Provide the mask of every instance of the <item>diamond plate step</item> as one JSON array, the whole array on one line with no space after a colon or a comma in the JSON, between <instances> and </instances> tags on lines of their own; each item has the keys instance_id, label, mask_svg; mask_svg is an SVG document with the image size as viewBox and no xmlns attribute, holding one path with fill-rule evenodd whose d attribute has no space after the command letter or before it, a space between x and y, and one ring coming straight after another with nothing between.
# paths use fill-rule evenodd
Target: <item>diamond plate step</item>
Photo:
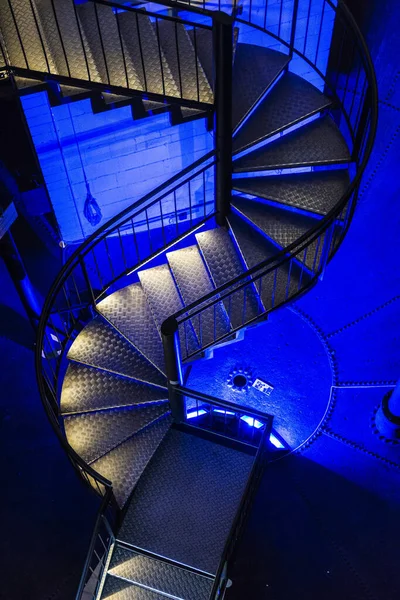
<instances>
[{"instance_id":1,"label":"diamond plate step","mask_svg":"<svg viewBox=\"0 0 400 600\"><path fill-rule=\"evenodd\" d=\"M133 72L140 81L140 87L136 88L146 91L173 97L179 97L180 95L169 66L162 50L160 53L158 45L157 37L149 17L143 14L126 11L118 13L118 18L124 51L128 72Z\"/></svg>"},{"instance_id":2,"label":"diamond plate step","mask_svg":"<svg viewBox=\"0 0 400 600\"><path fill-rule=\"evenodd\" d=\"M289 270L289 264L286 263L277 269L257 280L256 285L258 291L261 297L264 308L267 311L281 304L296 293L305 286L309 279L309 274L294 263ZM240 215L232 211L228 217L228 221L233 234L244 260L246 266L250 269L271 258L277 255L279 251L268 239L259 233L249 224L242 219ZM265 267L261 272L269 268Z\"/></svg>"},{"instance_id":3,"label":"diamond plate step","mask_svg":"<svg viewBox=\"0 0 400 600\"><path fill-rule=\"evenodd\" d=\"M96 308L102 315L156 367L163 373L164 371L164 356L161 339L149 305L142 287L139 283L125 287L112 294L98 304Z\"/></svg>"},{"instance_id":4,"label":"diamond plate step","mask_svg":"<svg viewBox=\"0 0 400 600\"><path fill-rule=\"evenodd\" d=\"M211 104L213 101L213 95L206 76L200 63L196 56L188 33L184 25L171 21L162 19L158 21L158 34L163 51L174 78L174 80L182 98Z\"/></svg>"},{"instance_id":5,"label":"diamond plate step","mask_svg":"<svg viewBox=\"0 0 400 600\"><path fill-rule=\"evenodd\" d=\"M167 259L186 307L187 306L211 292L215 289L209 276L197 246L192 246L176 251L167 253ZM201 346L209 344L229 331L229 321L226 312L222 303L220 303L203 311L199 316L194 318L192 322Z\"/></svg>"},{"instance_id":6,"label":"diamond plate step","mask_svg":"<svg viewBox=\"0 0 400 600\"><path fill-rule=\"evenodd\" d=\"M138 380L165 387L165 377L152 365L127 341L110 325L99 316L90 321L79 334L73 343L68 353L68 359L78 362Z\"/></svg>"},{"instance_id":7,"label":"diamond plate step","mask_svg":"<svg viewBox=\"0 0 400 600\"><path fill-rule=\"evenodd\" d=\"M237 43L233 71L233 103L232 108L233 114L232 123L235 131L250 112L254 106L273 83L284 69L290 60L289 56L274 50L250 44Z\"/></svg>"},{"instance_id":8,"label":"diamond plate step","mask_svg":"<svg viewBox=\"0 0 400 600\"><path fill-rule=\"evenodd\" d=\"M76 363L71 363L68 367L63 383L60 404L62 414L91 411L131 405L141 405L167 399L168 394L167 390L129 379Z\"/></svg>"},{"instance_id":9,"label":"diamond plate step","mask_svg":"<svg viewBox=\"0 0 400 600\"><path fill-rule=\"evenodd\" d=\"M243 193L252 195L271 200L286 205L321 215L326 215L341 198L346 191L350 183L350 179L347 170L333 170L331 171L323 171L275 176L253 177L233 180L233 189Z\"/></svg>"},{"instance_id":10,"label":"diamond plate step","mask_svg":"<svg viewBox=\"0 0 400 600\"><path fill-rule=\"evenodd\" d=\"M114 600L166 600L167 597L156 592L137 586L132 583L110 575L107 575L101 596L101 600L111 599Z\"/></svg>"},{"instance_id":11,"label":"diamond plate step","mask_svg":"<svg viewBox=\"0 0 400 600\"><path fill-rule=\"evenodd\" d=\"M175 429L170 429L142 476L134 493L118 535L120 540L214 575L218 567L226 540L235 515L254 460L252 456Z\"/></svg>"},{"instance_id":12,"label":"diamond plate step","mask_svg":"<svg viewBox=\"0 0 400 600\"><path fill-rule=\"evenodd\" d=\"M49 73L57 73L46 39L42 36L42 42L39 33L43 33L38 13L33 3L25 1L15 0L6 1L2 0L0 3L0 16L1 30L7 50L8 57L12 66Z\"/></svg>"},{"instance_id":13,"label":"diamond plate step","mask_svg":"<svg viewBox=\"0 0 400 600\"><path fill-rule=\"evenodd\" d=\"M162 265L142 271L139 271L138 275L143 289L150 307L159 331L163 322L169 317L183 308L183 304L176 287L168 265ZM187 355L185 344L187 341L187 349L189 353L195 352L198 348L198 343L194 332L191 326L185 328L187 339L181 339L183 356Z\"/></svg>"},{"instance_id":14,"label":"diamond plate step","mask_svg":"<svg viewBox=\"0 0 400 600\"><path fill-rule=\"evenodd\" d=\"M212 30L197 28L192 28L188 32L193 48L197 54L198 58L211 89L213 86L213 39Z\"/></svg>"},{"instance_id":15,"label":"diamond plate step","mask_svg":"<svg viewBox=\"0 0 400 600\"><path fill-rule=\"evenodd\" d=\"M157 560L127 549L117 545L114 550L108 572L109 574L120 577L170 595L175 597L193 600L209 600L214 580L172 565L161 560Z\"/></svg>"},{"instance_id":16,"label":"diamond plate step","mask_svg":"<svg viewBox=\"0 0 400 600\"><path fill-rule=\"evenodd\" d=\"M242 274L245 270L243 266L238 253L228 231L222 228L218 228L196 234L196 238L216 288ZM223 301L226 310L230 318L233 328L238 328L244 323L257 316L260 313L258 299L256 293L252 286L246 286Z\"/></svg>"},{"instance_id":17,"label":"diamond plate step","mask_svg":"<svg viewBox=\"0 0 400 600\"><path fill-rule=\"evenodd\" d=\"M345 141L337 126L329 116L324 116L276 140L265 146L246 155L233 163L233 172L247 172L261 170L289 168L304 166L313 166L346 163L350 161L351 157Z\"/></svg>"},{"instance_id":18,"label":"diamond plate step","mask_svg":"<svg viewBox=\"0 0 400 600\"><path fill-rule=\"evenodd\" d=\"M151 458L167 432L171 424L171 417L167 413L166 415L147 427L140 431L96 461L90 466L113 483L114 494L120 507L123 507Z\"/></svg>"},{"instance_id":19,"label":"diamond plate step","mask_svg":"<svg viewBox=\"0 0 400 600\"><path fill-rule=\"evenodd\" d=\"M233 140L233 152L241 151L313 115L318 112L331 106L332 101L306 80L291 72L286 72L280 80L246 122Z\"/></svg>"},{"instance_id":20,"label":"diamond plate step","mask_svg":"<svg viewBox=\"0 0 400 600\"><path fill-rule=\"evenodd\" d=\"M283 209L272 207L262 203L238 197L232 197L232 207L235 209L263 234L267 235L276 245L280 249L285 248L294 242L310 230L317 223L313 218L289 212ZM311 245L307 256L306 265L312 270L314 261L314 253L316 242ZM318 248L319 254L322 248Z\"/></svg>"},{"instance_id":21,"label":"diamond plate step","mask_svg":"<svg viewBox=\"0 0 400 600\"><path fill-rule=\"evenodd\" d=\"M145 406L122 407L100 411L95 411L64 417L64 423L65 433L69 443L72 447L86 462L90 463L96 460L123 442L144 427L153 422L169 410L168 401L156 403Z\"/></svg>"}]
</instances>

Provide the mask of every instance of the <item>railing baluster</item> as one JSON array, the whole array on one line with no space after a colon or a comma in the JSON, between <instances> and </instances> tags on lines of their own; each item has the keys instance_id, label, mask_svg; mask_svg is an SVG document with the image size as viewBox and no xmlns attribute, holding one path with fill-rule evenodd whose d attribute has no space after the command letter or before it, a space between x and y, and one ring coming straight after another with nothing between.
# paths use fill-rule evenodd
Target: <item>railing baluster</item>
<instances>
[{"instance_id":1,"label":"railing baluster","mask_svg":"<svg viewBox=\"0 0 400 600\"><path fill-rule=\"evenodd\" d=\"M160 65L162 82L163 91L163 95L165 95L165 87L164 72L163 61L161 45L159 31L159 20L156 16L155 20L156 26L156 32L158 48Z\"/></svg>"},{"instance_id":2,"label":"railing baluster","mask_svg":"<svg viewBox=\"0 0 400 600\"><path fill-rule=\"evenodd\" d=\"M118 13L114 13L115 21L116 19L117 28L119 39L124 68L126 83L127 88L129 89L130 87L129 79L126 60L124 48L121 31L120 28L120 24L118 16Z\"/></svg>"},{"instance_id":3,"label":"railing baluster","mask_svg":"<svg viewBox=\"0 0 400 600\"><path fill-rule=\"evenodd\" d=\"M11 0L8 0L8 4L12 17L17 34L17 35L21 48L24 58L26 66L27 69L31 69L30 68L24 46L22 40L18 25L12 5L12 4Z\"/></svg>"},{"instance_id":4,"label":"railing baluster","mask_svg":"<svg viewBox=\"0 0 400 600\"><path fill-rule=\"evenodd\" d=\"M136 22L137 31L138 35L139 46L140 56L142 68L144 84L144 91L149 91L147 85L147 81L145 65L143 51L142 44L140 27L140 23L137 12L135 12Z\"/></svg>"},{"instance_id":5,"label":"railing baluster","mask_svg":"<svg viewBox=\"0 0 400 600\"><path fill-rule=\"evenodd\" d=\"M81 30L81 26L77 11L77 8L76 4L74 0L69 0L72 4L74 12L77 27L81 44L83 52L89 81L91 81L91 77L88 59L83 37L83 35Z\"/></svg>"},{"instance_id":6,"label":"railing baluster","mask_svg":"<svg viewBox=\"0 0 400 600\"><path fill-rule=\"evenodd\" d=\"M178 27L178 24L175 20L175 39L176 49L177 63L178 69L179 83L179 87L181 96L179 97L183 98L183 94L182 79L181 69L179 51Z\"/></svg>"},{"instance_id":7,"label":"railing baluster","mask_svg":"<svg viewBox=\"0 0 400 600\"><path fill-rule=\"evenodd\" d=\"M95 16L98 32L99 35L101 48L103 56L104 64L106 72L107 81L109 85L111 84L109 72L106 55L104 46L103 39L98 13L98 6L95 2L94 4L94 8Z\"/></svg>"},{"instance_id":8,"label":"railing baluster","mask_svg":"<svg viewBox=\"0 0 400 600\"><path fill-rule=\"evenodd\" d=\"M197 95L197 100L200 101L200 86L199 82L198 63L197 42L197 27L195 26L193 27L194 37L194 56L196 73L196 77Z\"/></svg>"},{"instance_id":9,"label":"railing baluster","mask_svg":"<svg viewBox=\"0 0 400 600\"><path fill-rule=\"evenodd\" d=\"M120 244L121 251L121 255L123 260L125 270L127 268L127 264L124 246L120 229L120 227L119 226L117 230Z\"/></svg>"},{"instance_id":10,"label":"railing baluster","mask_svg":"<svg viewBox=\"0 0 400 600\"><path fill-rule=\"evenodd\" d=\"M32 0L29 0L30 6L34 21L35 21L35 25L41 45L47 68L47 72L50 73L50 67L46 52L42 34L40 30L40 28L36 15L34 6L32 2Z\"/></svg>"}]
</instances>

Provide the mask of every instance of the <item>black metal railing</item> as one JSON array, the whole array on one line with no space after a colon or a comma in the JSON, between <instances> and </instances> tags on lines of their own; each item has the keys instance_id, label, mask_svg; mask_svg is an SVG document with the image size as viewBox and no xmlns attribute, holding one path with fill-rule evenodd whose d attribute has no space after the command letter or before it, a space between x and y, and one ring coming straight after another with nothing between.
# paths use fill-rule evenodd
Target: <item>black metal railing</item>
<instances>
[{"instance_id":1,"label":"black metal railing","mask_svg":"<svg viewBox=\"0 0 400 600\"><path fill-rule=\"evenodd\" d=\"M69 258L51 288L44 305L38 328L36 356L36 371L40 391L46 412L63 446L77 471L99 494L104 495L111 486L110 482L101 476L82 460L67 443L63 433L58 400L58 379L63 367L67 351L77 334L92 316L96 302L109 293L120 280L128 281L138 268L205 223L215 214L214 191L214 172L215 164L214 151L210 153L157 188L104 225L85 241Z\"/></svg>"},{"instance_id":2,"label":"black metal railing","mask_svg":"<svg viewBox=\"0 0 400 600\"><path fill-rule=\"evenodd\" d=\"M212 45L212 24L210 19L200 22L193 22L179 17L127 6L105 0L92 0L80 5L71 0L54 0L43 2L5 0L2 9L2 43L0 49L0 68L7 69L14 75L26 76L84 87L89 81L92 90L107 90L117 94L137 96L183 106L210 109L213 104L213 95L202 70L196 42L200 36L208 35Z\"/></svg>"},{"instance_id":3,"label":"black metal railing","mask_svg":"<svg viewBox=\"0 0 400 600\"><path fill-rule=\"evenodd\" d=\"M110 488L104 497L99 508L84 567L76 596L76 600L96 600L107 569L107 563L115 540L116 518L112 500L112 492Z\"/></svg>"},{"instance_id":4,"label":"black metal railing","mask_svg":"<svg viewBox=\"0 0 400 600\"><path fill-rule=\"evenodd\" d=\"M286 12L278 10L279 21L278 32L287 31L287 35L278 39L293 57L312 69L323 86L324 92L333 99L333 107L326 111L338 125L349 148L348 164L352 178L347 190L330 212L305 234L271 258L264 261L173 315L169 320L169 334L173 331L178 340L168 345L182 352L178 360L186 360L229 337L237 331L263 317L273 310L296 297L310 287L324 272L326 266L337 250L347 231L354 212L360 181L372 149L377 125L377 86L372 62L364 40L353 18L344 3L339 1L336 6L331 0L321 0L319 13L313 14L313 0L307 0L299 5L299 0L294 0L292 7L293 22L289 20L286 30L282 21ZM267 30L264 25L267 6L283 6L266 0L263 11L250 4L244 2L242 14L237 21L279 38L278 34ZM322 43L324 28L328 21L333 32L329 38L329 45L325 49ZM194 329L197 343L189 343L188 337ZM225 314L228 325L221 325L221 310ZM260 14L264 16L259 25Z\"/></svg>"}]
</instances>

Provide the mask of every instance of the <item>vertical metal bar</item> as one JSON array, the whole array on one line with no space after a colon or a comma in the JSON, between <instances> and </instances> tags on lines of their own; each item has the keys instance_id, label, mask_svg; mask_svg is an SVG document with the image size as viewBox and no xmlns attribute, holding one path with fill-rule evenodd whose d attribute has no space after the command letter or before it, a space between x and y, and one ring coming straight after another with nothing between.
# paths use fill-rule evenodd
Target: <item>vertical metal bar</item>
<instances>
[{"instance_id":1,"label":"vertical metal bar","mask_svg":"<svg viewBox=\"0 0 400 600\"><path fill-rule=\"evenodd\" d=\"M203 199L204 209L203 213L204 219L206 216L206 188L205 175L205 171L204 169L202 173L203 179Z\"/></svg>"},{"instance_id":2,"label":"vertical metal bar","mask_svg":"<svg viewBox=\"0 0 400 600\"><path fill-rule=\"evenodd\" d=\"M129 81L128 73L125 54L121 32L120 27L120 25L117 13L114 13L116 21L119 39L121 50L124 68L126 83L128 89L130 88Z\"/></svg>"},{"instance_id":3,"label":"vertical metal bar","mask_svg":"<svg viewBox=\"0 0 400 600\"><path fill-rule=\"evenodd\" d=\"M117 231L118 231L119 242L120 242L121 254L123 261L125 270L127 268L127 264L124 246L120 230L120 227L118 227Z\"/></svg>"},{"instance_id":4,"label":"vertical metal bar","mask_svg":"<svg viewBox=\"0 0 400 600\"><path fill-rule=\"evenodd\" d=\"M76 22L79 35L82 48L84 56L87 72L88 76L88 80L91 81L91 77L90 73L89 64L86 51L82 33L76 5L74 0L70 0L73 6L75 17Z\"/></svg>"},{"instance_id":5,"label":"vertical metal bar","mask_svg":"<svg viewBox=\"0 0 400 600\"><path fill-rule=\"evenodd\" d=\"M106 71L107 81L109 85L111 84L110 79L109 73L106 56L102 35L99 18L98 15L98 10L97 5L98 4L94 3L94 8L95 12L96 22L98 30L103 57L105 67Z\"/></svg>"},{"instance_id":6,"label":"vertical metal bar","mask_svg":"<svg viewBox=\"0 0 400 600\"><path fill-rule=\"evenodd\" d=\"M309 0L309 5L308 10L306 27L305 34L303 49L303 55L306 55L306 50L308 33L310 20L310 16L312 3L312 0Z\"/></svg>"},{"instance_id":7,"label":"vertical metal bar","mask_svg":"<svg viewBox=\"0 0 400 600\"><path fill-rule=\"evenodd\" d=\"M137 262L141 261L140 260L140 253L136 235L136 232L133 220L133 218L131 218L132 228L134 245L137 256Z\"/></svg>"},{"instance_id":8,"label":"vertical metal bar","mask_svg":"<svg viewBox=\"0 0 400 600\"><path fill-rule=\"evenodd\" d=\"M150 226L147 209L145 209L146 226L147 226L148 235L150 247L150 251L152 254L153 250L153 244L150 231Z\"/></svg>"},{"instance_id":9,"label":"vertical metal bar","mask_svg":"<svg viewBox=\"0 0 400 600\"><path fill-rule=\"evenodd\" d=\"M34 7L32 1L33 0L29 0L31 10L35 23L40 42L42 47L42 51L44 56L47 68L47 72L50 73L50 67L46 52L42 35L40 29L38 21L36 16Z\"/></svg>"},{"instance_id":10,"label":"vertical metal bar","mask_svg":"<svg viewBox=\"0 0 400 600\"><path fill-rule=\"evenodd\" d=\"M292 268L293 258L289 260L289 267L287 279L286 289L285 296L285 300L287 300L289 296L290 286L291 276L291 272Z\"/></svg>"},{"instance_id":11,"label":"vertical metal bar","mask_svg":"<svg viewBox=\"0 0 400 600\"><path fill-rule=\"evenodd\" d=\"M194 57L195 61L196 79L197 99L199 102L200 100L200 86L199 82L198 63L197 42L197 27L195 26L193 27L194 37L194 52L195 56Z\"/></svg>"},{"instance_id":12,"label":"vertical metal bar","mask_svg":"<svg viewBox=\"0 0 400 600\"><path fill-rule=\"evenodd\" d=\"M159 200L160 211L161 221L161 225L162 237L164 246L168 245L167 244L164 226L164 220L162 206L162 202L163 201Z\"/></svg>"},{"instance_id":13,"label":"vertical metal bar","mask_svg":"<svg viewBox=\"0 0 400 600\"><path fill-rule=\"evenodd\" d=\"M68 75L71 78L71 74L67 55L60 28L54 4L54 0L51 0L51 3L55 21L57 30L59 36L62 49L67 69Z\"/></svg>"},{"instance_id":14,"label":"vertical metal bar","mask_svg":"<svg viewBox=\"0 0 400 600\"><path fill-rule=\"evenodd\" d=\"M179 51L178 27L178 24L176 20L175 23L175 41L176 45L177 61L179 80L179 83L181 98L183 98L183 94L182 79L181 69Z\"/></svg>"},{"instance_id":15,"label":"vertical metal bar","mask_svg":"<svg viewBox=\"0 0 400 600\"><path fill-rule=\"evenodd\" d=\"M281 33L282 22L283 6L283 0L280 0L280 12L279 16L278 33L278 37L280 37Z\"/></svg>"},{"instance_id":16,"label":"vertical metal bar","mask_svg":"<svg viewBox=\"0 0 400 600\"><path fill-rule=\"evenodd\" d=\"M290 47L289 54L291 58L293 55L294 48L297 23L298 13L299 4L299 0L294 0L292 18L292 20L290 38Z\"/></svg>"},{"instance_id":17,"label":"vertical metal bar","mask_svg":"<svg viewBox=\"0 0 400 600\"><path fill-rule=\"evenodd\" d=\"M164 73L163 60L160 40L159 31L159 20L156 16L156 32L158 48L160 65L161 71L162 83L163 91L163 95L165 95L165 88Z\"/></svg>"},{"instance_id":18,"label":"vertical metal bar","mask_svg":"<svg viewBox=\"0 0 400 600\"><path fill-rule=\"evenodd\" d=\"M180 351L178 323L174 317L170 317L161 325L161 334L164 352L166 372L168 382L169 400L171 407L172 416L176 422L181 422L185 420L186 414L184 397L177 391L176 387L182 384L182 375Z\"/></svg>"},{"instance_id":19,"label":"vertical metal bar","mask_svg":"<svg viewBox=\"0 0 400 600\"><path fill-rule=\"evenodd\" d=\"M136 24L138 36L140 55L142 67L144 83L144 91L148 91L147 84L146 72L145 67L143 52L141 37L140 27L139 22L138 14L136 11L135 15L136 19Z\"/></svg>"},{"instance_id":20,"label":"vertical metal bar","mask_svg":"<svg viewBox=\"0 0 400 600\"><path fill-rule=\"evenodd\" d=\"M216 148L217 160L215 176L215 193L217 214L216 219L219 226L224 225L230 210L232 179L232 57L233 19L221 11L213 14L213 40L215 107L215 114L214 137Z\"/></svg>"},{"instance_id":21,"label":"vertical metal bar","mask_svg":"<svg viewBox=\"0 0 400 600\"><path fill-rule=\"evenodd\" d=\"M174 195L174 204L175 218L176 230L176 234L180 233L179 232L178 217L177 207L176 194L176 190L175 188L173 193Z\"/></svg>"},{"instance_id":22,"label":"vertical metal bar","mask_svg":"<svg viewBox=\"0 0 400 600\"><path fill-rule=\"evenodd\" d=\"M324 0L321 16L321 18L319 30L317 44L315 57L315 61L314 62L317 67L317 65L318 56L320 44L322 32L323 23L325 11L326 2Z\"/></svg>"},{"instance_id":23,"label":"vertical metal bar","mask_svg":"<svg viewBox=\"0 0 400 600\"><path fill-rule=\"evenodd\" d=\"M273 308L275 304L275 297L277 281L277 276L278 268L280 267L276 267L274 271L274 278L272 296L272 303L271 307Z\"/></svg>"},{"instance_id":24,"label":"vertical metal bar","mask_svg":"<svg viewBox=\"0 0 400 600\"><path fill-rule=\"evenodd\" d=\"M113 279L115 278L115 274L113 265L110 253L107 236L105 236L104 239L106 251L110 268L111 275Z\"/></svg>"},{"instance_id":25,"label":"vertical metal bar","mask_svg":"<svg viewBox=\"0 0 400 600\"><path fill-rule=\"evenodd\" d=\"M321 236L318 237L317 245L315 251L315 255L314 257L312 271L315 272L315 268L317 259L318 257L320 244L321 240Z\"/></svg>"},{"instance_id":26,"label":"vertical metal bar","mask_svg":"<svg viewBox=\"0 0 400 600\"><path fill-rule=\"evenodd\" d=\"M12 5L11 0L8 0L8 3L9 7L17 34L19 41L26 65L27 69L31 69L30 68L24 46L22 40L17 22L14 11L12 7Z\"/></svg>"},{"instance_id":27,"label":"vertical metal bar","mask_svg":"<svg viewBox=\"0 0 400 600\"><path fill-rule=\"evenodd\" d=\"M81 266L85 281L91 295L93 303L94 305L95 299L93 289L90 280L89 276L83 257L80 257L79 261Z\"/></svg>"},{"instance_id":28,"label":"vertical metal bar","mask_svg":"<svg viewBox=\"0 0 400 600\"><path fill-rule=\"evenodd\" d=\"M190 228L192 225L192 208L191 191L191 182L189 179L188 184L188 189L189 201L190 219Z\"/></svg>"},{"instance_id":29,"label":"vertical metal bar","mask_svg":"<svg viewBox=\"0 0 400 600\"><path fill-rule=\"evenodd\" d=\"M97 260L94 248L92 248L92 253L95 265L96 270L99 280L101 287L104 288L103 284L103 280L101 276Z\"/></svg>"}]
</instances>

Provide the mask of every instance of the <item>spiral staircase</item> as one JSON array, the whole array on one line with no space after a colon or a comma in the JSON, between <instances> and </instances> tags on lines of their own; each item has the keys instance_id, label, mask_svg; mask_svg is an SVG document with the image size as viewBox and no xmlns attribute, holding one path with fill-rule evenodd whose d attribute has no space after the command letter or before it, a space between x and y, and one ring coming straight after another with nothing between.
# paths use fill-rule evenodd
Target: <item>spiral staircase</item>
<instances>
[{"instance_id":1,"label":"spiral staircase","mask_svg":"<svg viewBox=\"0 0 400 600\"><path fill-rule=\"evenodd\" d=\"M356 201L357 187L374 139L376 99L368 86L361 95L360 72L336 79L336 88L325 79L323 92L292 70L292 61L300 54L295 47L299 2L294 1L286 52L241 41L240 25L253 26L267 35L267 1L263 28L252 21L251 7L234 7L232 20L219 17L223 31L202 21L214 15L201 1L193 6L169 2L177 13L151 12L119 3L36 0L0 0L0 22L3 68L10 76L19 95L46 89L53 105L91 97L93 112L130 105L135 120L168 110L172 125L203 117L208 127L216 114L216 150L113 219L85 241L66 264L46 300L39 329L37 363L39 385L49 417L78 474L104 498L77 598L153 599L172 598L195 600L223 597L229 580L229 561L259 476L274 450L269 441L273 417L240 404L234 405L185 388L188 371L196 360L212 360L212 350L219 344L234 343L246 328L316 284L347 231ZM217 78L234 59L230 84ZM179 18L178 7L202 18L194 22ZM225 46L217 36L230 40L223 60L218 59ZM232 87L231 111L223 89ZM114 523L105 513L111 510L118 516ZM221 172L229 157L228 177ZM352 87L351 110L346 95Z\"/></svg>"}]
</instances>

